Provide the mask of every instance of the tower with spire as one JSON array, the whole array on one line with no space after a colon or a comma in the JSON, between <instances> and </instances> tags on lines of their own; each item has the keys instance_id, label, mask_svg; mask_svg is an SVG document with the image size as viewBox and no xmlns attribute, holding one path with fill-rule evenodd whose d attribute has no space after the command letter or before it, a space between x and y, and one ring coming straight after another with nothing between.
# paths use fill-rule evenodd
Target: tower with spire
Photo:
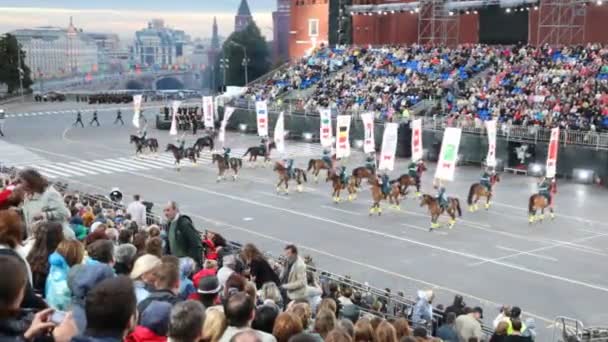
<instances>
[{"instance_id":1,"label":"tower with spire","mask_svg":"<svg viewBox=\"0 0 608 342\"><path fill-rule=\"evenodd\" d=\"M220 47L220 46L217 21L216 17L214 17L213 20L212 36L211 43L211 48L214 49L218 50Z\"/></svg>"},{"instance_id":2,"label":"tower with spire","mask_svg":"<svg viewBox=\"0 0 608 342\"><path fill-rule=\"evenodd\" d=\"M240 7L239 5L238 11L235 17L235 31L238 32L245 30L250 23L253 22L253 19L247 0L241 0Z\"/></svg>"}]
</instances>

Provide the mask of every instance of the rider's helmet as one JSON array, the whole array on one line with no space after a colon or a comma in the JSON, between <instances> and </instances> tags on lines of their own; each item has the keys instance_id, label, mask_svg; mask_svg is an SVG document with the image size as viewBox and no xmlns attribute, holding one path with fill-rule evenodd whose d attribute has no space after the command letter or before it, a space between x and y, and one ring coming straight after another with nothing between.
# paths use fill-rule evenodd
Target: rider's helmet
<instances>
[{"instance_id":1,"label":"rider's helmet","mask_svg":"<svg viewBox=\"0 0 608 342\"><path fill-rule=\"evenodd\" d=\"M323 152L324 154L328 154L331 152L327 149L324 149Z\"/></svg>"}]
</instances>

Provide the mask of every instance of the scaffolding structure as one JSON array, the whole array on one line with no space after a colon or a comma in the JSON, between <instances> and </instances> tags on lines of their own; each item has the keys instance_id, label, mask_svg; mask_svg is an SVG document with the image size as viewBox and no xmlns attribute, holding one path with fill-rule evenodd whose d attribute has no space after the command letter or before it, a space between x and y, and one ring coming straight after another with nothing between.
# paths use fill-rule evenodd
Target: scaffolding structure
<instances>
[{"instance_id":1,"label":"scaffolding structure","mask_svg":"<svg viewBox=\"0 0 608 342\"><path fill-rule=\"evenodd\" d=\"M584 42L585 36L586 12L587 11L585 2L580 0L542 0L539 4L539 11L537 35L535 41L536 45L542 45L546 44L555 45L566 45L579 44Z\"/></svg>"},{"instance_id":2,"label":"scaffolding structure","mask_svg":"<svg viewBox=\"0 0 608 342\"><path fill-rule=\"evenodd\" d=\"M446 1L442 0L422 0L420 3L418 26L418 42L421 44L428 44L448 46L454 46L458 44L459 40L459 17L458 13L450 12L445 5Z\"/></svg>"}]
</instances>

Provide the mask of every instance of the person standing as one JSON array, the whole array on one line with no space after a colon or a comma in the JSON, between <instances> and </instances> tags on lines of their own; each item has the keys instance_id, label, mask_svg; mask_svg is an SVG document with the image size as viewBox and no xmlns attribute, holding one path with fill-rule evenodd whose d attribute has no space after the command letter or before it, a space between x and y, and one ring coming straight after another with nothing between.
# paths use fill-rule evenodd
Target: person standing
<instances>
[{"instance_id":1,"label":"person standing","mask_svg":"<svg viewBox=\"0 0 608 342\"><path fill-rule=\"evenodd\" d=\"M137 223L138 227L144 227L146 223L146 207L142 204L140 199L140 195L136 194L133 197L134 201L128 205L126 211L131 217L133 221Z\"/></svg>"},{"instance_id":2,"label":"person standing","mask_svg":"<svg viewBox=\"0 0 608 342\"><path fill-rule=\"evenodd\" d=\"M306 298L306 288L307 284L306 265L303 259L298 255L298 251L296 245L289 245L285 247L284 253L287 263L280 276L281 288L285 293L289 300L284 300L286 303L292 300Z\"/></svg>"},{"instance_id":3,"label":"person standing","mask_svg":"<svg viewBox=\"0 0 608 342\"><path fill-rule=\"evenodd\" d=\"M91 122L90 120L90 125L91 127L94 122L96 123L99 128L100 124L98 120L98 115L96 109L93 113L93 116Z\"/></svg>"},{"instance_id":4,"label":"person standing","mask_svg":"<svg viewBox=\"0 0 608 342\"><path fill-rule=\"evenodd\" d=\"M84 128L84 125L82 119L82 115L80 111L77 112L77 117L75 123L73 125L74 128L78 123L80 123L82 128Z\"/></svg>"},{"instance_id":5,"label":"person standing","mask_svg":"<svg viewBox=\"0 0 608 342\"><path fill-rule=\"evenodd\" d=\"M199 268L202 266L202 259L203 251L202 240L189 217L180 213L176 202L172 201L167 204L163 210L163 212L167 220L167 227L168 237L167 235L169 253L179 258L184 257L190 257L196 262Z\"/></svg>"},{"instance_id":6,"label":"person standing","mask_svg":"<svg viewBox=\"0 0 608 342\"><path fill-rule=\"evenodd\" d=\"M0 109L0 136L4 137L4 127L6 115L4 110L2 109Z\"/></svg>"},{"instance_id":7,"label":"person standing","mask_svg":"<svg viewBox=\"0 0 608 342\"><path fill-rule=\"evenodd\" d=\"M115 120L114 123L115 124L116 124L120 121L122 126L124 126L124 122L122 118L122 114L120 109L117 110L117 115Z\"/></svg>"}]
</instances>

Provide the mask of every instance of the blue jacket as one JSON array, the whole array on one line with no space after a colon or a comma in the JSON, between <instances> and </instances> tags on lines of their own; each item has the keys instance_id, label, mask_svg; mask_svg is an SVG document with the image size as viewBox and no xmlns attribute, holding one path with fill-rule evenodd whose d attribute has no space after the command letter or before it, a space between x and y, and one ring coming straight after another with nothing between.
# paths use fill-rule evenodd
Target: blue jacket
<instances>
[{"instance_id":1,"label":"blue jacket","mask_svg":"<svg viewBox=\"0 0 608 342\"><path fill-rule=\"evenodd\" d=\"M446 324L445 324L438 328L436 332L436 336L445 342L459 342L458 334L456 332L454 326Z\"/></svg>"},{"instance_id":2,"label":"blue jacket","mask_svg":"<svg viewBox=\"0 0 608 342\"><path fill-rule=\"evenodd\" d=\"M65 259L61 254L54 252L49 257L50 270L46 281L45 292L45 297L48 305L57 310L67 311L69 309L71 301L71 292L68 286L68 276L70 268Z\"/></svg>"},{"instance_id":3,"label":"blue jacket","mask_svg":"<svg viewBox=\"0 0 608 342\"><path fill-rule=\"evenodd\" d=\"M72 310L74 319L80 333L84 332L86 328L85 301L88 292L103 280L114 276L114 270L106 264L97 263L99 264L88 264L74 266L70 271L68 277L68 285L72 295Z\"/></svg>"},{"instance_id":4,"label":"blue jacket","mask_svg":"<svg viewBox=\"0 0 608 342\"><path fill-rule=\"evenodd\" d=\"M412 321L415 326L423 323L421 321L431 322L432 318L432 311L433 313L432 305L428 302L427 295L424 291L418 291L418 299L413 309L412 317Z\"/></svg>"}]
</instances>

